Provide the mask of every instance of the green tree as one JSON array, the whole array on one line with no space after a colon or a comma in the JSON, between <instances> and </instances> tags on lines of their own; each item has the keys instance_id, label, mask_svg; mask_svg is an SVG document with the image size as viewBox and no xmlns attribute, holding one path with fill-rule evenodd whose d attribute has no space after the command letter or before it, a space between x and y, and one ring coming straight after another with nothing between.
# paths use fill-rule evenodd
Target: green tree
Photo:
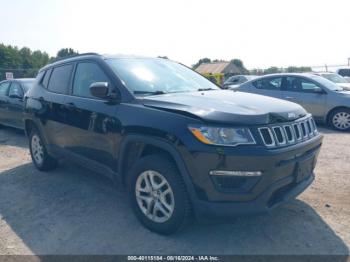
<instances>
[{"instance_id":1,"label":"green tree","mask_svg":"<svg viewBox=\"0 0 350 262\"><path fill-rule=\"evenodd\" d=\"M54 58L55 60L64 58L80 54L78 52L71 48L63 48L61 49L57 52L57 54L55 58Z\"/></svg>"},{"instance_id":2,"label":"green tree","mask_svg":"<svg viewBox=\"0 0 350 262\"><path fill-rule=\"evenodd\" d=\"M291 66L287 68L286 69L285 71L289 73L297 73L310 72L312 71L311 67L307 67L303 66L299 67L293 66Z\"/></svg>"},{"instance_id":3,"label":"green tree","mask_svg":"<svg viewBox=\"0 0 350 262\"><path fill-rule=\"evenodd\" d=\"M239 68L242 74L249 74L249 70L246 69L244 65L242 60L238 59L232 59L231 62L235 65L236 65L237 68Z\"/></svg>"},{"instance_id":4,"label":"green tree","mask_svg":"<svg viewBox=\"0 0 350 262\"><path fill-rule=\"evenodd\" d=\"M191 67L194 69L195 69L199 67L199 65L203 64L204 63L210 63L211 61L211 59L207 58L201 58L203 59L199 59L199 61Z\"/></svg>"},{"instance_id":5,"label":"green tree","mask_svg":"<svg viewBox=\"0 0 350 262\"><path fill-rule=\"evenodd\" d=\"M269 74L280 73L283 71L277 67L273 67L275 66L268 68L264 70L264 74Z\"/></svg>"}]
</instances>

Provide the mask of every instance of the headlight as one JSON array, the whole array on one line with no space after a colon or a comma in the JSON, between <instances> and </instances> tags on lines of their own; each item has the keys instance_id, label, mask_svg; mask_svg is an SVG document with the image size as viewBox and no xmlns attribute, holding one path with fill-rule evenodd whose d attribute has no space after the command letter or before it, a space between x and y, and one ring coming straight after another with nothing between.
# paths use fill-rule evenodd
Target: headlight
<instances>
[{"instance_id":1,"label":"headlight","mask_svg":"<svg viewBox=\"0 0 350 262\"><path fill-rule=\"evenodd\" d=\"M197 139L206 144L220 145L225 146L235 146L243 144L256 144L254 139L249 129L247 128L223 128L219 127L197 126L189 126L189 128L192 133Z\"/></svg>"}]
</instances>

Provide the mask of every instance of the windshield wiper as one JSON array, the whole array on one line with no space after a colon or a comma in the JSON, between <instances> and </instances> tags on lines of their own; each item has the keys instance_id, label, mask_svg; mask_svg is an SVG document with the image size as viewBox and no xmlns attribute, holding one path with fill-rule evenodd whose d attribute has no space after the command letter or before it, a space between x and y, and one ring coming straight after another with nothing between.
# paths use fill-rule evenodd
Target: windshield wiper
<instances>
[{"instance_id":1,"label":"windshield wiper","mask_svg":"<svg viewBox=\"0 0 350 262\"><path fill-rule=\"evenodd\" d=\"M209 88L200 88L196 90L199 91L206 91L215 90L217 89Z\"/></svg>"},{"instance_id":2,"label":"windshield wiper","mask_svg":"<svg viewBox=\"0 0 350 262\"><path fill-rule=\"evenodd\" d=\"M147 95L147 94L151 95L155 95L166 94L166 92L160 90L154 91L139 91L137 90L132 92L135 94L143 94Z\"/></svg>"}]
</instances>

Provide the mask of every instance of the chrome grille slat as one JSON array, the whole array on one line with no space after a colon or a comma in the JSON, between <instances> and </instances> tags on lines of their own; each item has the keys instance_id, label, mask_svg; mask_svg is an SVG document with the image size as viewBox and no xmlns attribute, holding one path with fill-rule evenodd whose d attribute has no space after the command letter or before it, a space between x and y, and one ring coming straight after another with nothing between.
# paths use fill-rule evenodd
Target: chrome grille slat
<instances>
[{"instance_id":1,"label":"chrome grille slat","mask_svg":"<svg viewBox=\"0 0 350 262\"><path fill-rule=\"evenodd\" d=\"M312 138L317 135L318 131L315 123L312 117L299 121L293 123L280 125L276 124L271 126L258 128L259 133L266 147L276 147L295 144Z\"/></svg>"}]
</instances>

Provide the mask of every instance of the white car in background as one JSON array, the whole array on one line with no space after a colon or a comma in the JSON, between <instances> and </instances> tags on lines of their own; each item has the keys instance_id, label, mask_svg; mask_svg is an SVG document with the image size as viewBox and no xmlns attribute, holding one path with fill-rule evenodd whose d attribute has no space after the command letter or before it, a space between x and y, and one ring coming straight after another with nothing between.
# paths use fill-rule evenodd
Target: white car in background
<instances>
[{"instance_id":1,"label":"white car in background","mask_svg":"<svg viewBox=\"0 0 350 262\"><path fill-rule=\"evenodd\" d=\"M348 81L350 82L350 67L345 67L341 68L338 68L336 71L336 73L343 77Z\"/></svg>"},{"instance_id":2,"label":"white car in background","mask_svg":"<svg viewBox=\"0 0 350 262\"><path fill-rule=\"evenodd\" d=\"M350 91L350 83L347 79L336 73L326 72L322 72L318 73L314 73L327 79L341 87L345 90Z\"/></svg>"}]
</instances>

